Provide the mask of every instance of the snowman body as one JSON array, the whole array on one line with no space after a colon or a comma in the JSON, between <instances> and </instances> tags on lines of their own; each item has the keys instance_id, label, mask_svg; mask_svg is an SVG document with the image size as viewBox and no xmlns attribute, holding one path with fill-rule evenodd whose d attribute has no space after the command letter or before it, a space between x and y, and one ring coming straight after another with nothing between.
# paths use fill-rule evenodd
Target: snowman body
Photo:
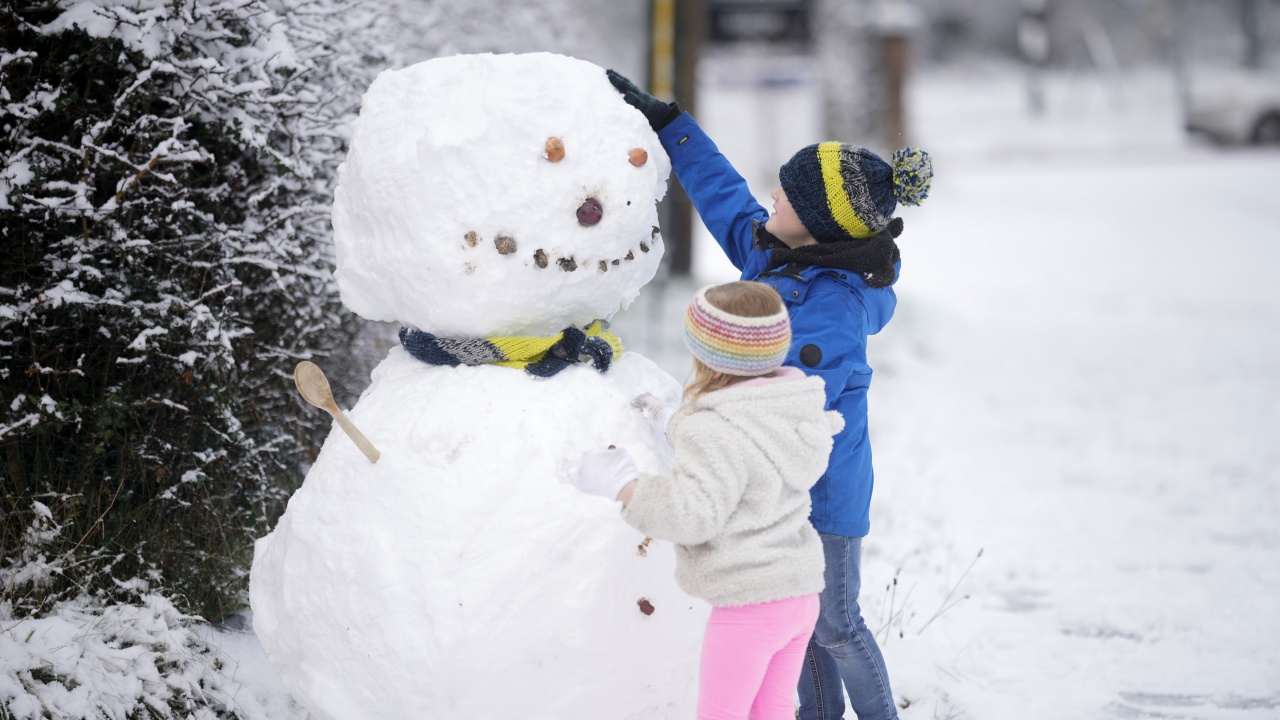
<instances>
[{"instance_id":1,"label":"snowman body","mask_svg":"<svg viewBox=\"0 0 1280 720\"><path fill-rule=\"evenodd\" d=\"M285 686L319 719L462 718L664 718L691 717L696 703L699 645L709 607L676 587L672 546L645 538L621 520L617 502L580 494L569 482L584 451L615 445L629 450L640 472L666 472L671 449L629 403L644 391L677 402L678 384L645 358L625 352L604 370L578 363L544 379L512 366L430 365L394 347L349 415L382 454L371 464L336 426L274 531L257 542L250 581L254 628ZM369 319L392 320L443 339L549 335L610 316L630 302L655 273L662 248L654 204L664 191L669 162L641 115L625 105L595 65L554 55L457 56L381 74L366 96L336 196L334 214L339 283L347 306Z\"/></svg>"}]
</instances>

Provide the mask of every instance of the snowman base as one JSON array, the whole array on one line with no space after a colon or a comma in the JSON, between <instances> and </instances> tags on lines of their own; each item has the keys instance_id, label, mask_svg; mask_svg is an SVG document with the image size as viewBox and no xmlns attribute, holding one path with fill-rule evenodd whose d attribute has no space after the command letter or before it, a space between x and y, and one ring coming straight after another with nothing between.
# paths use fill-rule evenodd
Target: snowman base
<instances>
[{"instance_id":1,"label":"snowman base","mask_svg":"<svg viewBox=\"0 0 1280 720\"><path fill-rule=\"evenodd\" d=\"M674 581L675 551L669 543L646 540L621 520L619 503L580 494L568 482L583 451L615 445L628 449L641 472L666 472L671 452L629 402L645 391L674 401L680 388L644 357L624 353L606 374L578 365L541 380L507 367L430 367L396 347L374 373L372 383L350 415L384 454L376 466L369 463L351 441L335 428L276 529L257 543L250 584L255 629L286 687L320 720L519 717L523 720L578 718L662 719L693 716L696 703L699 649L709 607L679 590Z\"/></svg>"}]
</instances>

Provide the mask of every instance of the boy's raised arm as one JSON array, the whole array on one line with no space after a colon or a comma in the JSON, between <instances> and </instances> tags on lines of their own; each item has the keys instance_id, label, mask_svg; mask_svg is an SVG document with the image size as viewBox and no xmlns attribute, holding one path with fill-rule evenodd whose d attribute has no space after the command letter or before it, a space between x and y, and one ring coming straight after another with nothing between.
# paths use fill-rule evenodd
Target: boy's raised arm
<instances>
[{"instance_id":1,"label":"boy's raised arm","mask_svg":"<svg viewBox=\"0 0 1280 720\"><path fill-rule=\"evenodd\" d=\"M753 255L752 220L766 221L769 213L755 200L745 180L732 166L689 114L681 112L675 103L666 103L645 92L629 80L609 69L608 79L623 96L624 100L642 113L655 131L671 159L673 169L705 224L738 270L745 270Z\"/></svg>"},{"instance_id":2,"label":"boy's raised arm","mask_svg":"<svg viewBox=\"0 0 1280 720\"><path fill-rule=\"evenodd\" d=\"M745 270L753 254L752 220L764 222L768 219L768 211L756 201L746 182L689 114L684 112L659 132L659 137L670 157L674 171L708 229L738 270Z\"/></svg>"}]
</instances>

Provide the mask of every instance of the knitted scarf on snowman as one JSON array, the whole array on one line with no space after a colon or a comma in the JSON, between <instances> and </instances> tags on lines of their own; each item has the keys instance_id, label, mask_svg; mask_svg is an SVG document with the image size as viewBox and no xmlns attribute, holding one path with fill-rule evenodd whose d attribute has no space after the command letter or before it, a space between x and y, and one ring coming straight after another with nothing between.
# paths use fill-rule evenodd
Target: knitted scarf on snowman
<instances>
[{"instance_id":1,"label":"knitted scarf on snowman","mask_svg":"<svg viewBox=\"0 0 1280 720\"><path fill-rule=\"evenodd\" d=\"M594 321L584 331L572 326L551 337L499 337L478 339L456 338L441 338L426 332L402 328L399 333L400 344L416 359L430 364L451 366L491 364L521 369L536 377L551 377L571 364L588 361L600 372L607 371L613 358L623 350L619 337L605 329L602 321Z\"/></svg>"}]
</instances>

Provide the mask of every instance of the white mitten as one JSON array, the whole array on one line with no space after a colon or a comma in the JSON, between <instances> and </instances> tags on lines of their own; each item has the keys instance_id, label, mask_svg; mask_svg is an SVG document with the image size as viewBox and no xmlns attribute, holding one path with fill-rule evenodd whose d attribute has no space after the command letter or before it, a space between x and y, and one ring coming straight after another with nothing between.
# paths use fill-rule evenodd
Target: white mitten
<instances>
[{"instance_id":1,"label":"white mitten","mask_svg":"<svg viewBox=\"0 0 1280 720\"><path fill-rule=\"evenodd\" d=\"M635 397L631 402L632 406L640 410L644 416L656 427L666 434L667 425L676 412L677 408L664 402L652 394L646 393Z\"/></svg>"},{"instance_id":2,"label":"white mitten","mask_svg":"<svg viewBox=\"0 0 1280 720\"><path fill-rule=\"evenodd\" d=\"M603 497L610 500L616 500L619 494L627 484L638 477L638 472L626 449L610 449L601 451L590 451L584 454L579 470L573 481L574 486L582 492Z\"/></svg>"}]
</instances>

